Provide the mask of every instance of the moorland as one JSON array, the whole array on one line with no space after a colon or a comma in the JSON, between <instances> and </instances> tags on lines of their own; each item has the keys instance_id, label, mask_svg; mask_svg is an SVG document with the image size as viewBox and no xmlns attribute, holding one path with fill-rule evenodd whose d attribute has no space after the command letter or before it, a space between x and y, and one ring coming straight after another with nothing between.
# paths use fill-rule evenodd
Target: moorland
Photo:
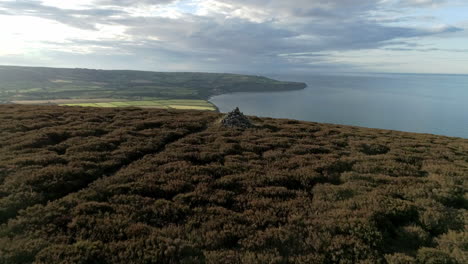
<instances>
[{"instance_id":1,"label":"moorland","mask_svg":"<svg viewBox=\"0 0 468 264\"><path fill-rule=\"evenodd\" d=\"M280 91L301 89L305 87L305 83L287 82L279 81L259 76L232 74L184 72L151 72L145 71L74 69L35 67L0 66L0 103L35 104L50 104L103 107L121 107L130 106L152 108L162 108L212 110L216 110L215 106L207 101L211 96L227 93L238 92Z\"/></svg>"},{"instance_id":2,"label":"moorland","mask_svg":"<svg viewBox=\"0 0 468 264\"><path fill-rule=\"evenodd\" d=\"M0 105L0 263L221 263L356 263L467 263L467 228L468 140L457 138L279 119L249 117L255 126L244 130L219 126L220 114L216 112L130 108L95 108L44 106Z\"/></svg>"}]
</instances>

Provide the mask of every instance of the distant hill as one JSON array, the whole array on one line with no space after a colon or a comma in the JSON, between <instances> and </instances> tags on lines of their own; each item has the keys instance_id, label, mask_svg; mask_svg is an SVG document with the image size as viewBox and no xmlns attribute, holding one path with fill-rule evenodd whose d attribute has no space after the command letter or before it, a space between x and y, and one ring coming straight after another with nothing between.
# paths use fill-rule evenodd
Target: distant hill
<instances>
[{"instance_id":1,"label":"distant hill","mask_svg":"<svg viewBox=\"0 0 468 264\"><path fill-rule=\"evenodd\" d=\"M220 113L208 112L126 108L107 109L48 106L0 105L0 241L0 263L258 263L467 263L467 229L468 139L277 119L249 117L255 127L241 130L219 126Z\"/></svg>"},{"instance_id":2,"label":"distant hill","mask_svg":"<svg viewBox=\"0 0 468 264\"><path fill-rule=\"evenodd\" d=\"M32 100L77 99L124 99L135 100L151 98L180 99L207 99L212 96L225 93L240 92L279 91L301 89L307 86L303 83L277 81L259 76L217 73L173 72L158 72L114 70L70 69L35 67L0 66L0 102Z\"/></svg>"}]
</instances>

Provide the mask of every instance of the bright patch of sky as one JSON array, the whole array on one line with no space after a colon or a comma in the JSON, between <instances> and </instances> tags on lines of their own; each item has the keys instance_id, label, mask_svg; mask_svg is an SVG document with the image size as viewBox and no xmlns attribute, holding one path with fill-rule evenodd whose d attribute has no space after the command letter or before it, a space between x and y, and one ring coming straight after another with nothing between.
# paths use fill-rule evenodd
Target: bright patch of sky
<instances>
[{"instance_id":1,"label":"bright patch of sky","mask_svg":"<svg viewBox=\"0 0 468 264\"><path fill-rule=\"evenodd\" d=\"M95 0L81 0L77 1L61 0L44 0L41 2L45 5L50 6L54 6L59 8L68 9L84 9L92 5L94 1Z\"/></svg>"},{"instance_id":2,"label":"bright patch of sky","mask_svg":"<svg viewBox=\"0 0 468 264\"><path fill-rule=\"evenodd\" d=\"M468 73L468 54L466 46L468 42L468 1L462 0L346 0L143 0L0 0L0 23L2 30L0 37L0 64L37 65L45 61L51 66L119 68L151 70L235 71L262 73L293 71L368 71L450 73Z\"/></svg>"}]
</instances>

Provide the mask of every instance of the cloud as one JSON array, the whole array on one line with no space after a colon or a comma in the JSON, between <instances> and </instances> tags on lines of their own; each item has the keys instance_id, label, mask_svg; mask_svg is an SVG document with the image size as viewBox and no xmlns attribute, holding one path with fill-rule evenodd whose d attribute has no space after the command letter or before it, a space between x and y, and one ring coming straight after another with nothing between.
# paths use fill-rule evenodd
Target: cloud
<instances>
[{"instance_id":1,"label":"cloud","mask_svg":"<svg viewBox=\"0 0 468 264\"><path fill-rule=\"evenodd\" d=\"M40 1L28 0L19 0L15 1L0 2L1 13L5 15L14 16L32 16L55 21L74 27L82 29L92 30L96 29L96 24L100 23L105 24L107 18L119 15L123 15L127 12L121 10L109 9L102 9L98 8L94 9L81 9L77 10L73 9L63 9L52 6L43 5Z\"/></svg>"},{"instance_id":2,"label":"cloud","mask_svg":"<svg viewBox=\"0 0 468 264\"><path fill-rule=\"evenodd\" d=\"M444 0L403 0L399 2L401 3L400 4L404 6L421 7L435 7L446 3L448 1Z\"/></svg>"},{"instance_id":3,"label":"cloud","mask_svg":"<svg viewBox=\"0 0 468 264\"><path fill-rule=\"evenodd\" d=\"M139 5L163 5L167 4L178 1L176 0L96 0L94 4L101 5L116 6L120 6L129 7Z\"/></svg>"},{"instance_id":4,"label":"cloud","mask_svg":"<svg viewBox=\"0 0 468 264\"><path fill-rule=\"evenodd\" d=\"M252 0L163 0L159 1L141 0L95 0L93 5L87 5L79 9L61 8L38 1L0 1L0 15L19 16L31 16L54 21L76 28L99 32L101 25L123 28L124 38L120 35L110 38L83 39L78 36L55 43L51 42L42 42L52 48L42 52L56 58L58 48L65 54L69 49L70 57L76 58L77 54L71 54L80 47L87 47L83 53L96 55L115 63L108 55L129 58L133 56L133 63L153 65L190 65L204 69L223 69L230 70L251 69L312 68L318 65L331 67L331 53L369 49L412 49L410 44L424 38L460 32L464 28L438 23L437 18L426 16L416 16L407 13L399 15L392 11L400 7L409 7L418 8L441 5L444 1L412 0L296 0L292 1ZM424 21L425 27L411 21ZM168 16L167 12L174 12L178 16ZM405 47L392 47L398 45Z\"/></svg>"},{"instance_id":5,"label":"cloud","mask_svg":"<svg viewBox=\"0 0 468 264\"><path fill-rule=\"evenodd\" d=\"M245 13L249 13L253 16L257 15L257 19L262 16L266 20L273 17L276 19L291 19L295 20L303 18L318 18L322 19L327 17L332 18L352 18L356 16L368 13L369 11L376 10L387 1L381 0L362 0L358 1L352 0L305 0L283 1L257 0L211 0L206 2L205 9L214 11L217 9L209 7L218 7L220 3L224 4L224 8L234 15ZM252 12L252 10L257 10L257 12Z\"/></svg>"}]
</instances>

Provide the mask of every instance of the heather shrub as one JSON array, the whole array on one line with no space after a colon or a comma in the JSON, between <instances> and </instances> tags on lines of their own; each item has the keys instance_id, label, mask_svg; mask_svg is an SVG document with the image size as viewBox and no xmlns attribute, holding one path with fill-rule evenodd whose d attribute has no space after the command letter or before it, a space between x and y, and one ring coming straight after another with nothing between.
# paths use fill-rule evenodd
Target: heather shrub
<instances>
[{"instance_id":1,"label":"heather shrub","mask_svg":"<svg viewBox=\"0 0 468 264\"><path fill-rule=\"evenodd\" d=\"M3 236L0 239L0 263L5 264L15 263L21 264L32 263L39 251L40 251L49 244L43 239L25 238L10 238Z\"/></svg>"},{"instance_id":2,"label":"heather shrub","mask_svg":"<svg viewBox=\"0 0 468 264\"><path fill-rule=\"evenodd\" d=\"M468 262L468 233L465 231L455 232L457 231L449 231L449 232L440 236L436 238L437 248L453 257L459 263L464 263Z\"/></svg>"},{"instance_id":3,"label":"heather shrub","mask_svg":"<svg viewBox=\"0 0 468 264\"><path fill-rule=\"evenodd\" d=\"M71 245L56 245L48 247L42 250L37 254L34 262L41 264L55 263L60 264L96 264L107 263L106 259L103 253L103 244L99 242L79 241Z\"/></svg>"},{"instance_id":4,"label":"heather shrub","mask_svg":"<svg viewBox=\"0 0 468 264\"><path fill-rule=\"evenodd\" d=\"M417 253L417 257L418 263L433 264L457 264L457 261L447 253L436 249L430 248L420 248Z\"/></svg>"},{"instance_id":5,"label":"heather shrub","mask_svg":"<svg viewBox=\"0 0 468 264\"><path fill-rule=\"evenodd\" d=\"M466 227L468 222L466 186L468 143L464 139L266 118L255 118L255 127L247 129L228 129L218 125L218 113L147 109L97 109L43 106L0 106L0 259L1 263L295 263L467 263Z\"/></svg>"},{"instance_id":6,"label":"heather shrub","mask_svg":"<svg viewBox=\"0 0 468 264\"><path fill-rule=\"evenodd\" d=\"M359 145L359 150L363 153L367 155L379 155L388 153L390 150L390 148L384 145L378 144L364 144L366 143Z\"/></svg>"},{"instance_id":7,"label":"heather shrub","mask_svg":"<svg viewBox=\"0 0 468 264\"><path fill-rule=\"evenodd\" d=\"M392 254L389 254L385 255L385 260L386 260L388 264L416 264L417 262L415 258L401 253L396 253Z\"/></svg>"}]
</instances>

